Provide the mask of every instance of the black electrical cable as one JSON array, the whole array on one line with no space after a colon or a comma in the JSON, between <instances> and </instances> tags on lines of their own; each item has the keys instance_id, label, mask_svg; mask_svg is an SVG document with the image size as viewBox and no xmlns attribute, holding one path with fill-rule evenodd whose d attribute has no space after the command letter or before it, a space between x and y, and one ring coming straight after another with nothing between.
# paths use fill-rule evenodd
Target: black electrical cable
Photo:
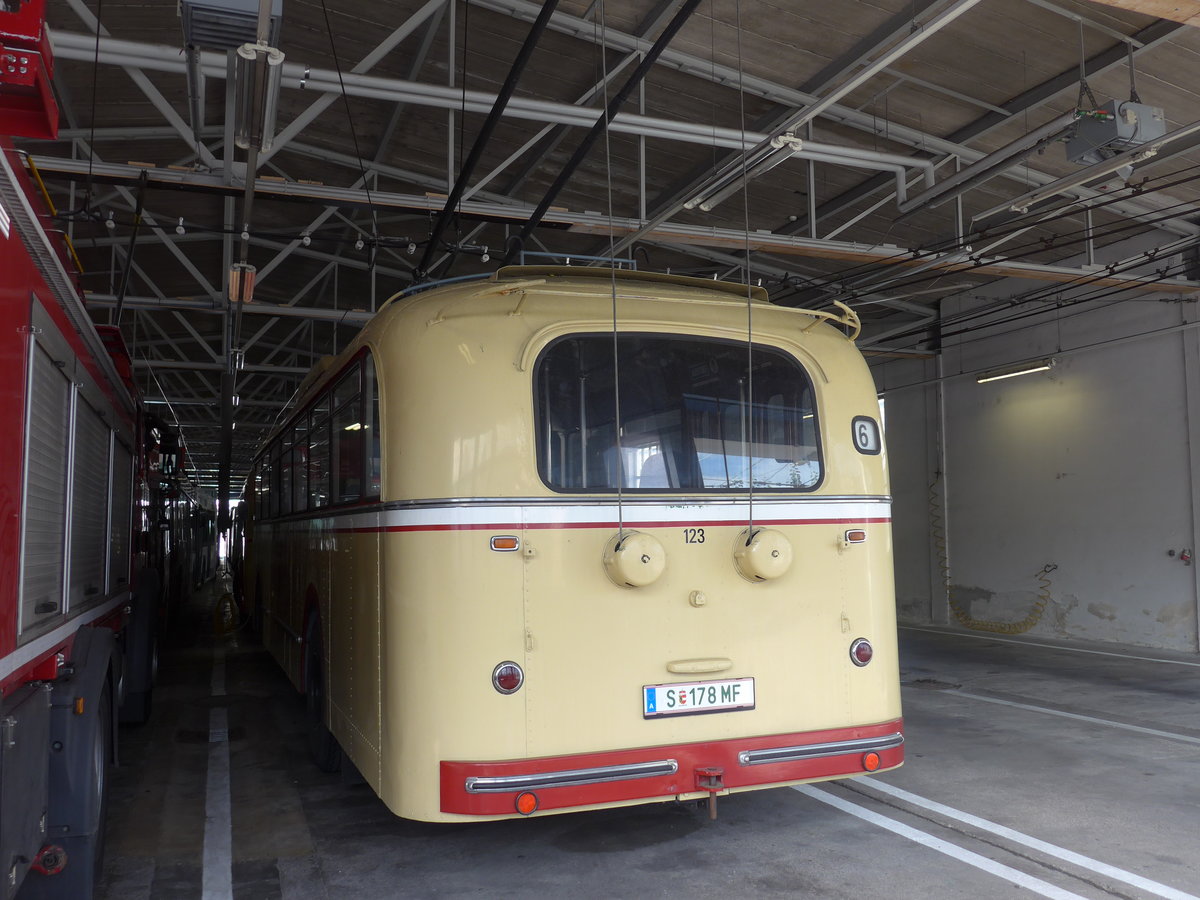
<instances>
[{"instance_id":1,"label":"black electrical cable","mask_svg":"<svg viewBox=\"0 0 1200 900\"><path fill-rule=\"evenodd\" d=\"M360 149L357 133L344 81L327 7L326 0L321 0L321 5L332 56L337 74L343 104L355 151L355 156L358 161L368 208L372 218L372 241L378 237L378 225L376 209L371 197L368 176ZM371 254L372 269L374 264L374 253Z\"/></svg>"},{"instance_id":2,"label":"black electrical cable","mask_svg":"<svg viewBox=\"0 0 1200 900\"><path fill-rule=\"evenodd\" d=\"M1070 201L1070 207L1053 216L1034 223L1027 222L1026 218L1045 213L1044 209L1005 223L1007 230L980 229L966 235L900 252L893 257L896 262L876 262L864 263L839 272L837 280L844 285L847 278L859 278L860 282L877 273L893 273L899 260L918 260L922 257L959 249L979 240L998 238L1039 225L1045 226L1057 220L1077 217L1083 211L1074 208L1078 201ZM1104 237L1117 232L1115 228L1130 230L1178 217L1169 210L1194 208L1192 202L1181 202L1165 208L1160 215L1147 219L1140 219L1127 226L1113 226L1091 231L1092 237ZM1149 190L1136 190L1139 196L1190 183L1198 179L1200 175L1176 179ZM1127 197L1110 197L1088 207L1094 211L1122 201ZM1017 246L1045 249L1044 239L1038 238ZM1022 257L1011 252L988 262L1013 261ZM940 271L922 281L941 277L946 273ZM1184 171L1200 170L1200 166L1188 166ZM1158 178L1165 178L1180 174L1176 172ZM1054 238L1054 244L1061 244L1060 239Z\"/></svg>"}]
</instances>

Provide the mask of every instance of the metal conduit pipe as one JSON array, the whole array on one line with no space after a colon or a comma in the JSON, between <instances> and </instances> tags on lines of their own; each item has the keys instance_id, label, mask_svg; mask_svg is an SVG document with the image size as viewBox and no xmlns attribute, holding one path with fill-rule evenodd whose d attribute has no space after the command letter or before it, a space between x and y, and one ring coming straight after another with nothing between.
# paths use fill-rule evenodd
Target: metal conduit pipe
<instances>
[{"instance_id":1,"label":"metal conduit pipe","mask_svg":"<svg viewBox=\"0 0 1200 900\"><path fill-rule=\"evenodd\" d=\"M1002 167L1014 158L1033 151L1041 144L1053 139L1075 122L1076 112L1071 110L985 156L934 186L908 200L899 203L900 213L909 213L928 206L936 206L962 193L973 186L999 174Z\"/></svg>"},{"instance_id":2,"label":"metal conduit pipe","mask_svg":"<svg viewBox=\"0 0 1200 900\"><path fill-rule=\"evenodd\" d=\"M495 102L496 94L345 72L346 92L352 96L459 110L465 107L468 112L489 113ZM613 132L712 146L741 151L770 139L770 135L622 112L616 114L609 126ZM166 72L185 73L186 65L176 48L106 38L101 41L99 61ZM568 104L513 97L503 115L535 121L591 128L596 122L595 111ZM880 171L891 171L895 164L922 169L927 184L934 184L933 161L855 147L848 147L805 140L803 146L820 153L878 162ZM284 62L282 87L324 93L342 93L336 71L311 69L301 64ZM95 51L94 37L64 32L54 32L55 52L62 58L92 62ZM204 50L200 55L203 75L224 80L227 74L223 55Z\"/></svg>"}]
</instances>

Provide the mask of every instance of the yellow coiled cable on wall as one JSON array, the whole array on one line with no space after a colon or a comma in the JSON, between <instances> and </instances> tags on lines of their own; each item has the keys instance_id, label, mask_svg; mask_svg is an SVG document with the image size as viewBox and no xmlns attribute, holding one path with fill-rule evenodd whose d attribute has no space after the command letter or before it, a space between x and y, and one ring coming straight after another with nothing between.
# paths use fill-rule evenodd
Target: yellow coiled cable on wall
<instances>
[{"instance_id":1,"label":"yellow coiled cable on wall","mask_svg":"<svg viewBox=\"0 0 1200 900\"><path fill-rule=\"evenodd\" d=\"M1050 588L1053 581L1047 576L1057 568L1056 564L1048 563L1034 575L1040 583L1038 595L1028 615L1016 622L999 622L975 619L963 605L954 597L951 583L945 529L945 521L939 495L939 487L942 479L939 472L929 487L930 526L939 568L949 607L955 619L966 628L979 631L1002 634L1020 634L1029 631L1040 621L1051 598Z\"/></svg>"}]
</instances>

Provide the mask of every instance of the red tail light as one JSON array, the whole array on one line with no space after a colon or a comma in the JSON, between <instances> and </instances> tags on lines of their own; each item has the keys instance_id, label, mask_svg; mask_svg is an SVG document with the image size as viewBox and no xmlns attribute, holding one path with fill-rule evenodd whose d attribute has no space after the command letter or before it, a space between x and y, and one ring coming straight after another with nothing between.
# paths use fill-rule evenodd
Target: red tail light
<instances>
[{"instance_id":1,"label":"red tail light","mask_svg":"<svg viewBox=\"0 0 1200 900\"><path fill-rule=\"evenodd\" d=\"M858 638L850 645L850 656L853 663L860 667L866 666L873 659L873 647L867 639L863 638Z\"/></svg>"},{"instance_id":2,"label":"red tail light","mask_svg":"<svg viewBox=\"0 0 1200 900\"><path fill-rule=\"evenodd\" d=\"M514 662L506 661L496 666L492 674L492 683L496 690L503 694L511 694L517 691L523 683L524 676L521 667Z\"/></svg>"}]
</instances>

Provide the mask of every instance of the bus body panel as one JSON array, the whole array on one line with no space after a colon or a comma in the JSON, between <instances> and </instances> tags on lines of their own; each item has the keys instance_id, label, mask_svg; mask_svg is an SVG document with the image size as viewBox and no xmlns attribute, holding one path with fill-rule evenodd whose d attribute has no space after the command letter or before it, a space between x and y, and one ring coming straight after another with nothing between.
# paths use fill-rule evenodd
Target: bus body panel
<instances>
[{"instance_id":1,"label":"bus body panel","mask_svg":"<svg viewBox=\"0 0 1200 900\"><path fill-rule=\"evenodd\" d=\"M541 357L559 340L612 334L612 300L607 283L582 275L537 282L472 284L431 291L391 303L312 385L300 405L317 403L365 352L372 358L379 380L382 489L378 498L269 519L249 500L246 577L259 583L266 641L297 687L303 689L303 640L310 617L319 617L328 679L328 724L345 751L391 810L408 818L437 821L513 817L512 793L463 785L520 774L586 770L583 785L542 790L543 811L610 806L864 773L866 751L878 747L877 771L899 765L903 757L891 566L891 530L885 453L860 452L851 439L856 420L879 417L872 378L861 356L840 332L813 317L689 285L619 283L618 332L745 344L749 318L755 346L778 349L808 374L819 431L821 480L810 489L713 492L560 491L547 484L540 469L536 375ZM647 715L643 703L647 685L720 682L753 678L754 708L685 715ZM617 586L604 568L605 548L619 531L650 534L665 550L666 565L659 579L644 587ZM784 576L755 583L740 574L734 553L750 524L778 531L794 555ZM505 661L520 664L526 680L517 692L503 695L491 683L494 669ZM864 636L875 646L870 665L854 665L850 645ZM673 770L631 777L627 768L653 764L661 756ZM495 537L520 539L517 550L492 549ZM699 772L720 769L716 788L702 786ZM263 479L277 436L255 469ZM793 754L781 762L759 759L782 748Z\"/></svg>"}]
</instances>

